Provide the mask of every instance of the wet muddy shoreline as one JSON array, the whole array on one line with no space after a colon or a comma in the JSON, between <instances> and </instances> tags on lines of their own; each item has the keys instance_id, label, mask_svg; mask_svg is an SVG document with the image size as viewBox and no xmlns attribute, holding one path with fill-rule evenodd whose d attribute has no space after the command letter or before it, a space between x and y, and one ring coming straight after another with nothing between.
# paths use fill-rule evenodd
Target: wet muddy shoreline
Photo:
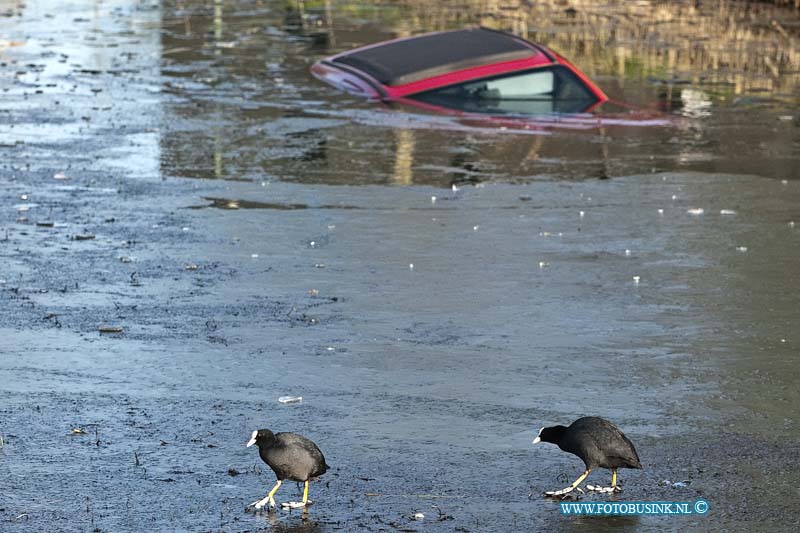
<instances>
[{"instance_id":1,"label":"wet muddy shoreline","mask_svg":"<svg viewBox=\"0 0 800 533\"><path fill-rule=\"evenodd\" d=\"M41 175L41 181L9 184L6 206L26 190L40 206L56 205L82 222L56 216L54 228L5 220L3 306L4 440L4 466L14 488L2 507L8 527L139 529L142 523L157 529L230 530L270 527L269 518L243 513L244 505L265 491L271 477L242 441L250 427L304 428L323 444L334 470L311 490L317 501L307 522L280 512L274 526L338 530L431 529L480 531L499 528L582 527L582 520L562 518L552 503L527 495L564 483L580 466L553 449L529 446L537 425L581 414L587 402L625 428L640 449L646 471L622 473L625 501L708 498L717 524L785 527L791 502L773 498L775 491L794 491L798 453L791 418L754 420L724 370L698 352L683 352L703 339L702 327L682 348L668 330L691 331L692 311L669 301L688 289L654 279L665 262L663 244L655 240L630 259L600 229L582 224L572 204L553 208L547 195L563 196L559 183L472 188L452 194L455 207L430 208L429 191L396 189L393 209L256 210L259 223L225 225L231 213L253 219L253 211L187 209L201 197L212 197L230 186L178 180L152 183L140 193L118 194L105 209L109 192L80 186L66 195L57 181ZM534 227L567 230L531 238L548 266L529 265L529 274L508 286L507 261L497 262L497 278L470 264L468 240L493 231L513 231L523 217L535 218ZM573 194L593 197L600 206L586 212L601 219L619 211L602 200L634 182L658 187L678 177L633 177L578 185ZM463 306L445 316L437 308L447 292L473 299L501 295L506 310L518 316L479 317ZM403 236L418 235L419 207L455 250L443 253L441 240L411 258L413 271L398 256L410 250ZM656 233L683 232L698 224L682 209L672 209L669 222ZM561 315L559 331L543 317L573 303L585 307L571 318ZM599 293L596 312L606 316L602 324L591 325L585 292ZM343 192L322 187L315 192L320 204L335 205ZM638 309L634 324L625 312L614 318L606 299ZM684 255L679 268L704 269L712 258ZM643 518L628 525L675 527L674 518ZM304 403L282 407L276 399L284 393L304 396ZM424 289L440 295L431 303L402 295ZM399 216L393 237L373 221ZM499 257L519 253L513 240L494 247ZM624 271L632 260L643 281L636 288ZM266 227L275 235L268 250L256 238ZM458 272L435 259L460 255ZM744 378L744 386L776 378L766 373ZM100 325L120 325L122 334L100 334ZM432 518L421 525L407 518L417 510ZM579 277L577 285L564 285L559 270ZM384 239L399 253L375 254ZM296 187L276 184L272 200ZM346 192L351 204L363 204L362 193ZM664 485L664 480L689 482L683 489ZM364 256L353 238L371 243ZM438 521L434 504L453 519ZM698 518L685 519L686 526L703 527ZM253 198L262 186L243 185ZM479 229L462 225L465 212ZM84 428L86 435L70 435L72 427ZM76 234L96 236L92 240L73 240ZM575 379L567 395L562 383ZM730 249L727 261L743 255Z\"/></svg>"}]
</instances>

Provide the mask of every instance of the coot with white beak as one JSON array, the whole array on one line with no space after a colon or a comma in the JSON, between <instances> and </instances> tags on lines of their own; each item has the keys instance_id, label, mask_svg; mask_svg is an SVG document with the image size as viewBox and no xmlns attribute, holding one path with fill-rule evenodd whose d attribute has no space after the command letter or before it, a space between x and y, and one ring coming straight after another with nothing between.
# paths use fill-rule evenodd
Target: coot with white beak
<instances>
[{"instance_id":1,"label":"coot with white beak","mask_svg":"<svg viewBox=\"0 0 800 533\"><path fill-rule=\"evenodd\" d=\"M249 505L259 509L268 503L271 510L275 507L275 501L273 497L285 479L304 483L303 502L288 502L281 505L285 507L296 508L304 508L312 502L308 498L308 484L310 480L324 474L329 468L322 453L316 444L303 436L289 432L274 433L267 429L260 429L253 432L247 447L254 445L258 446L261 459L274 471L277 481L266 497Z\"/></svg>"},{"instance_id":2,"label":"coot with white beak","mask_svg":"<svg viewBox=\"0 0 800 533\"><path fill-rule=\"evenodd\" d=\"M568 427L560 425L551 427L541 428L533 443L546 442L557 444L561 450L577 455L585 462L585 472L571 485L561 490L544 492L548 496L562 496L576 489L594 468L606 468L612 471L611 487L587 485L587 489L600 492L611 492L622 491L617 485L617 469L622 468L642 469L642 466L637 453L631 441L613 424L599 417L584 417L575 421Z\"/></svg>"}]
</instances>

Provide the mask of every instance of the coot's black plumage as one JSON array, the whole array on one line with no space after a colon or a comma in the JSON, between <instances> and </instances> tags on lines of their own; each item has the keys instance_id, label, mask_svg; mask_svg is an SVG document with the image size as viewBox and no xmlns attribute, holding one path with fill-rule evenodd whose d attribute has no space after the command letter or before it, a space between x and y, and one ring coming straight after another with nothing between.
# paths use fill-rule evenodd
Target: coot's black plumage
<instances>
[{"instance_id":1,"label":"coot's black plumage","mask_svg":"<svg viewBox=\"0 0 800 533\"><path fill-rule=\"evenodd\" d=\"M617 468L641 469L642 465L632 442L613 424L599 417L582 417L567 427L560 425L541 429L533 443L548 442L558 445L560 449L578 456L584 461L586 468L584 472L570 487L557 491L549 491L544 494L555 496L562 495L572 491L596 468L612 469L612 478L611 487L597 487L588 485L587 489L608 492L621 490L616 486Z\"/></svg>"},{"instance_id":2,"label":"coot's black plumage","mask_svg":"<svg viewBox=\"0 0 800 533\"><path fill-rule=\"evenodd\" d=\"M284 480L290 480L304 483L303 503L289 502L286 507L304 507L309 503L308 496L308 481L324 474L329 468L322 453L316 444L303 436L289 432L274 433L267 429L261 429L253 432L247 446L258 445L260 458L273 470L277 478L276 484L266 497L251 504L258 510L268 503L271 509L275 507L274 495Z\"/></svg>"}]
</instances>

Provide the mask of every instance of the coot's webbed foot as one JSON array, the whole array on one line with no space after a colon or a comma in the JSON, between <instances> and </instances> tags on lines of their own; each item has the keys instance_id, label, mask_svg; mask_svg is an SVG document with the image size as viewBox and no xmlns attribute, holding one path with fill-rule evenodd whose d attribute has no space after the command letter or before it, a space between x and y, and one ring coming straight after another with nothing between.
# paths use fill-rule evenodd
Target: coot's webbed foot
<instances>
[{"instance_id":1,"label":"coot's webbed foot","mask_svg":"<svg viewBox=\"0 0 800 533\"><path fill-rule=\"evenodd\" d=\"M621 492L621 488L609 486L610 487L605 487L597 485L586 485L587 490L600 493L606 493Z\"/></svg>"},{"instance_id":2,"label":"coot's webbed foot","mask_svg":"<svg viewBox=\"0 0 800 533\"><path fill-rule=\"evenodd\" d=\"M573 492L573 490L577 492L583 493L583 490L579 487L572 488L571 486L557 491L546 491L544 494L549 497L558 497L565 496Z\"/></svg>"},{"instance_id":3,"label":"coot's webbed foot","mask_svg":"<svg viewBox=\"0 0 800 533\"><path fill-rule=\"evenodd\" d=\"M302 502L287 502L280 504L284 508L291 508L289 509L301 508L306 509L310 504L311 506L312 501L308 499L308 493L309 483L307 479L304 483L304 487L303 498Z\"/></svg>"},{"instance_id":4,"label":"coot's webbed foot","mask_svg":"<svg viewBox=\"0 0 800 533\"><path fill-rule=\"evenodd\" d=\"M304 509L312 504L312 500L308 500L305 502L293 502L293 501L281 503L281 507L291 509L303 508Z\"/></svg>"},{"instance_id":5,"label":"coot's webbed foot","mask_svg":"<svg viewBox=\"0 0 800 533\"><path fill-rule=\"evenodd\" d=\"M258 510L262 508L266 505L269 505L270 511L276 507L276 502L271 496L267 496L261 500L256 501L251 503L248 507L252 507Z\"/></svg>"},{"instance_id":6,"label":"coot's webbed foot","mask_svg":"<svg viewBox=\"0 0 800 533\"><path fill-rule=\"evenodd\" d=\"M270 509L275 509L276 503L274 499L274 495L282 484L282 480L277 480L276 484L266 497L260 500L258 500L249 505L253 507L257 510L262 508L268 504Z\"/></svg>"},{"instance_id":7,"label":"coot's webbed foot","mask_svg":"<svg viewBox=\"0 0 800 533\"><path fill-rule=\"evenodd\" d=\"M622 492L622 488L617 485L617 469L613 467L612 472L611 486L607 487L603 487L598 485L587 485L586 488L591 491L602 493L609 493Z\"/></svg>"},{"instance_id":8,"label":"coot's webbed foot","mask_svg":"<svg viewBox=\"0 0 800 533\"><path fill-rule=\"evenodd\" d=\"M578 491L583 492L578 486L589 474L591 470L587 469L572 485L563 489L555 491L550 491L544 492L545 496L552 497L557 497L565 495L577 489Z\"/></svg>"}]
</instances>

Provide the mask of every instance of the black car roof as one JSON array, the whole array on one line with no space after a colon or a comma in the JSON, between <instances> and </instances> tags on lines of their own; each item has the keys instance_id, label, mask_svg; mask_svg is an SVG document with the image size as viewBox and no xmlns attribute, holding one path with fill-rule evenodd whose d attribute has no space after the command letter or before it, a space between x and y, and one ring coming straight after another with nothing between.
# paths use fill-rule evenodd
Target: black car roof
<instances>
[{"instance_id":1,"label":"black car roof","mask_svg":"<svg viewBox=\"0 0 800 533\"><path fill-rule=\"evenodd\" d=\"M332 61L355 68L371 76L385 85L396 86L463 69L505 61L528 58L536 55L537 51L524 41L505 33L483 28L468 29L423 35L356 50L337 57Z\"/></svg>"}]
</instances>

